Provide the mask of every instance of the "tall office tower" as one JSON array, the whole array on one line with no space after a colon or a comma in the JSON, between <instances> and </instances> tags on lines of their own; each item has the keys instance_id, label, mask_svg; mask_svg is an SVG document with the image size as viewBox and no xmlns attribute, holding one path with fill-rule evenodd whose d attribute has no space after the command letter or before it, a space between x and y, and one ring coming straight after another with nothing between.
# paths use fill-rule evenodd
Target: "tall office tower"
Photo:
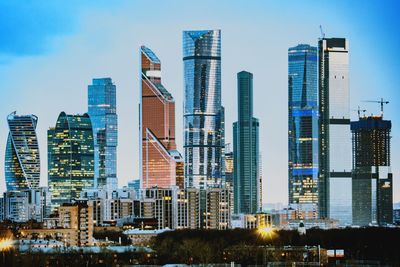
<instances>
[{"instance_id":1,"label":"tall office tower","mask_svg":"<svg viewBox=\"0 0 400 267\"><path fill-rule=\"evenodd\" d=\"M253 74L245 71L237 73L238 89L238 121L233 124L233 134L234 172L234 212L239 213L252 214L259 211L259 135L259 123L258 119L253 117Z\"/></svg>"},{"instance_id":2,"label":"tall office tower","mask_svg":"<svg viewBox=\"0 0 400 267\"><path fill-rule=\"evenodd\" d=\"M326 218L337 219L343 225L352 223L352 204L351 153L351 142L349 100L349 66L348 41L343 38L324 38L319 40L319 156L318 160L319 164L318 190L319 200L319 217Z\"/></svg>"},{"instance_id":3,"label":"tall office tower","mask_svg":"<svg viewBox=\"0 0 400 267\"><path fill-rule=\"evenodd\" d=\"M116 87L112 82L112 78L100 78L92 80L92 85L88 85L88 113L92 122L94 143L94 154L95 186L98 188L108 188L109 190L113 190L117 189L117 129L116 98Z\"/></svg>"},{"instance_id":4,"label":"tall office tower","mask_svg":"<svg viewBox=\"0 0 400 267\"><path fill-rule=\"evenodd\" d=\"M56 123L56 127L48 129L48 176L49 190L52 196L52 208L58 207L63 203L70 203L73 199L79 198L80 192L84 189L94 187L94 146L92 124L88 114L80 115L68 115L64 112L61 112Z\"/></svg>"},{"instance_id":5,"label":"tall office tower","mask_svg":"<svg viewBox=\"0 0 400 267\"><path fill-rule=\"evenodd\" d=\"M36 133L36 129L38 118L33 115L16 115L16 111L7 116L7 118L9 129L9 133L6 146L5 161L5 177L7 190L21 190L36 189L39 187L40 173L40 159L38 143L38 139Z\"/></svg>"},{"instance_id":6,"label":"tall office tower","mask_svg":"<svg viewBox=\"0 0 400 267\"><path fill-rule=\"evenodd\" d=\"M223 127L224 121L224 111L221 105L221 30L205 30L203 31L183 31L183 38L184 88L185 86L184 113L184 138L185 160L185 171L186 187L192 187L204 189L211 187L219 187L224 186L223 176L224 177L223 163L224 133Z\"/></svg>"},{"instance_id":7,"label":"tall office tower","mask_svg":"<svg viewBox=\"0 0 400 267\"><path fill-rule=\"evenodd\" d=\"M393 198L392 175L390 165L390 144L391 120L383 120L383 116L371 116L369 117L360 117L358 121L351 122L351 129L353 138L353 171L352 180L353 202L353 225L366 226L372 224L384 225L393 223Z\"/></svg>"},{"instance_id":8,"label":"tall office tower","mask_svg":"<svg viewBox=\"0 0 400 267\"><path fill-rule=\"evenodd\" d=\"M288 169L289 205L293 205L301 209L302 205L313 205L317 206L318 202L318 99L318 92L317 71L318 61L317 48L306 44L300 44L288 49L288 94L289 98L288 105Z\"/></svg>"},{"instance_id":9,"label":"tall office tower","mask_svg":"<svg viewBox=\"0 0 400 267\"><path fill-rule=\"evenodd\" d=\"M143 189L155 187L168 188L177 184L183 184L183 160L180 154L176 149L175 136L175 102L172 96L161 83L161 62L157 57L149 48L142 46L140 50L141 54L141 90L140 119L140 131L142 144L141 149L141 162L142 166L141 185Z\"/></svg>"}]
</instances>

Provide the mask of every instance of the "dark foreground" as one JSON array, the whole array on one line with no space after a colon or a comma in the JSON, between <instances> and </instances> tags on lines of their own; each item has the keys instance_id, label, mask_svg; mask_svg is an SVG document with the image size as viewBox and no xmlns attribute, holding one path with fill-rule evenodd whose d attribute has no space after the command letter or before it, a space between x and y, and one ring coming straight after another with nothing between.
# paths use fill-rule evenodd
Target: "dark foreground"
<instances>
[{"instance_id":1,"label":"dark foreground","mask_svg":"<svg viewBox=\"0 0 400 267\"><path fill-rule=\"evenodd\" d=\"M367 228L363 229L308 230L306 235L300 235L295 231L278 231L273 234L262 236L254 230L228 230L224 231L204 230L185 230L166 232L153 239L150 245L154 252L140 252L112 253L108 252L96 253L50 253L20 252L13 250L2 252L0 266L69 266L73 267L84 266L127 266L135 264L160 265L171 263L196 264L221 263L230 263L234 261L242 266L253 265L263 265L274 262L309 262L328 261L325 250L344 249L344 258L329 259L329 265L352 262L361 265L368 263L375 266L377 264L392 266L400 266L400 228ZM287 253L289 247L319 246L325 251L325 255L317 255L314 249L307 254L302 251Z\"/></svg>"}]
</instances>

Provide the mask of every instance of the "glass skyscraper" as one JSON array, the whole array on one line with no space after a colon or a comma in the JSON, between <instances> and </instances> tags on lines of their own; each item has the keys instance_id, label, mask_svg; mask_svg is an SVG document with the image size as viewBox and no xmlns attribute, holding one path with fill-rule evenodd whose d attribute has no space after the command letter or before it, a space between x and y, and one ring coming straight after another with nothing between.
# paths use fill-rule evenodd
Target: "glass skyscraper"
<instances>
[{"instance_id":1,"label":"glass skyscraper","mask_svg":"<svg viewBox=\"0 0 400 267\"><path fill-rule=\"evenodd\" d=\"M234 173L233 185L234 191L234 213L254 214L259 211L260 198L259 161L260 157L259 152L259 123L258 119L253 117L253 74L249 72L244 71L237 73L238 99L238 121L233 124L233 145Z\"/></svg>"},{"instance_id":2,"label":"glass skyscraper","mask_svg":"<svg viewBox=\"0 0 400 267\"><path fill-rule=\"evenodd\" d=\"M13 190L21 190L36 189L39 187L40 173L40 159L38 143L38 139L36 133L36 129L38 118L34 115L16 115L16 112L12 112L7 118L9 129L9 133L6 146L5 161L5 173L6 187L8 191Z\"/></svg>"},{"instance_id":3,"label":"glass skyscraper","mask_svg":"<svg viewBox=\"0 0 400 267\"><path fill-rule=\"evenodd\" d=\"M173 97L161 83L161 63L157 56L147 47L142 46L140 50L141 54L141 93L140 116L141 154L141 175L141 188L145 189L154 187L167 188L177 185L183 187L183 160L181 154L176 150L175 135L175 102Z\"/></svg>"},{"instance_id":4,"label":"glass skyscraper","mask_svg":"<svg viewBox=\"0 0 400 267\"><path fill-rule=\"evenodd\" d=\"M352 181L351 176L352 148L350 126L349 71L348 41L343 38L324 38L319 41L319 135L319 176L318 180L319 200L319 214L321 218L326 218L337 219L341 225L347 225L352 223Z\"/></svg>"},{"instance_id":5,"label":"glass skyscraper","mask_svg":"<svg viewBox=\"0 0 400 267\"><path fill-rule=\"evenodd\" d=\"M221 30L203 30L201 31L183 31L183 38L184 87L185 92L184 105L184 138L186 187L205 188L223 186L224 168L223 156L224 140L224 112L221 103Z\"/></svg>"},{"instance_id":6,"label":"glass skyscraper","mask_svg":"<svg viewBox=\"0 0 400 267\"><path fill-rule=\"evenodd\" d=\"M109 190L113 190L117 189L117 127L118 127L116 109L116 87L112 82L112 78L99 78L97 79L93 79L92 84L88 86L88 113L92 123L94 140L95 184L96 188L108 188Z\"/></svg>"},{"instance_id":7,"label":"glass skyscraper","mask_svg":"<svg viewBox=\"0 0 400 267\"><path fill-rule=\"evenodd\" d=\"M351 122L351 126L353 145L353 169L352 182L353 204L353 224L360 226L367 226L371 224L384 226L393 223L393 176L390 166L390 144L391 120L383 120L383 116L370 116L368 117L360 117L358 121Z\"/></svg>"},{"instance_id":8,"label":"glass skyscraper","mask_svg":"<svg viewBox=\"0 0 400 267\"><path fill-rule=\"evenodd\" d=\"M56 127L48 129L48 181L52 199L52 208L57 207L64 203L68 203L72 200L80 197L80 193L83 189L92 188L94 185L94 146L92 124L88 114L80 115L68 115L64 112L61 112L56 123Z\"/></svg>"},{"instance_id":9,"label":"glass skyscraper","mask_svg":"<svg viewBox=\"0 0 400 267\"><path fill-rule=\"evenodd\" d=\"M288 94L289 98L288 103L288 179L289 205L295 205L301 209L301 205L318 205L318 80L318 55L317 48L306 44L300 44L288 49Z\"/></svg>"}]
</instances>

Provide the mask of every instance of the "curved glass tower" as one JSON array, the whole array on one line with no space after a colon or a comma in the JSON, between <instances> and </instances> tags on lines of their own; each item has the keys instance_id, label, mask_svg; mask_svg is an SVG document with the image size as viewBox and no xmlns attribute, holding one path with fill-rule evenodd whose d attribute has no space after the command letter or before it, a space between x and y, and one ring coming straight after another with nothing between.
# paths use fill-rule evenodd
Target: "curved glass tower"
<instances>
[{"instance_id":1,"label":"curved glass tower","mask_svg":"<svg viewBox=\"0 0 400 267\"><path fill-rule=\"evenodd\" d=\"M221 30L205 30L203 31L183 31L183 38L184 87L185 89L184 112L184 138L186 187L206 188L211 187L220 187L223 183L223 155L224 139L223 122L224 118L221 103Z\"/></svg>"},{"instance_id":2,"label":"curved glass tower","mask_svg":"<svg viewBox=\"0 0 400 267\"><path fill-rule=\"evenodd\" d=\"M94 146L92 126L91 121L88 114L80 115L68 115L64 112L61 112L56 123L56 127L48 129L48 179L49 187L52 197L52 206L56 207L63 203L68 203L75 198L79 198L80 192L84 189L93 187L94 183Z\"/></svg>"},{"instance_id":3,"label":"curved glass tower","mask_svg":"<svg viewBox=\"0 0 400 267\"><path fill-rule=\"evenodd\" d=\"M38 117L34 115L16 115L16 111L7 116L7 118L9 129L10 130L7 141L5 159L5 171L6 187L8 191L13 190L20 190L35 189L39 187L40 173L40 159L37 134L35 130L37 125Z\"/></svg>"}]
</instances>

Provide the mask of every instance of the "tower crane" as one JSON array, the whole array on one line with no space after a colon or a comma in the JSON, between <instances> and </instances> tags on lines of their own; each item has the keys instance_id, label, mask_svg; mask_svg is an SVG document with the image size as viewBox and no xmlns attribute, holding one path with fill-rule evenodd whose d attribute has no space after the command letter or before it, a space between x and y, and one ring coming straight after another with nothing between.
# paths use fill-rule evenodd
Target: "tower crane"
<instances>
[{"instance_id":1,"label":"tower crane","mask_svg":"<svg viewBox=\"0 0 400 267\"><path fill-rule=\"evenodd\" d=\"M383 119L383 106L384 104L388 104L390 102L388 101L387 101L382 98L381 99L380 101L375 100L371 100L363 101L364 102L376 103L380 103L381 116Z\"/></svg>"}]
</instances>

